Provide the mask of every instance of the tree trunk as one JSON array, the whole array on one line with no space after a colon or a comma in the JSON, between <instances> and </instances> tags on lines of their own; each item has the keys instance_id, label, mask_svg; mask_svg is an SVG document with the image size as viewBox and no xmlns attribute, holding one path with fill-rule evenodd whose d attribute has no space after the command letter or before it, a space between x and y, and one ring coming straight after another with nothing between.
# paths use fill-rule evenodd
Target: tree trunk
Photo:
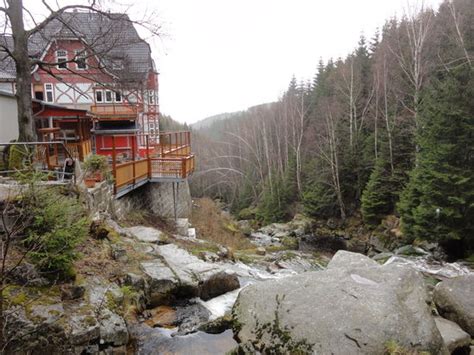
<instances>
[{"instance_id":1,"label":"tree trunk","mask_svg":"<svg viewBox=\"0 0 474 355\"><path fill-rule=\"evenodd\" d=\"M8 0L8 5L7 13L11 23L14 43L13 58L16 64L17 80L17 89L16 93L18 113L19 141L27 142L34 141L36 137L34 123L32 115L31 71L31 62L28 55L28 34L24 27L23 16L23 9L22 0Z\"/></svg>"}]
</instances>

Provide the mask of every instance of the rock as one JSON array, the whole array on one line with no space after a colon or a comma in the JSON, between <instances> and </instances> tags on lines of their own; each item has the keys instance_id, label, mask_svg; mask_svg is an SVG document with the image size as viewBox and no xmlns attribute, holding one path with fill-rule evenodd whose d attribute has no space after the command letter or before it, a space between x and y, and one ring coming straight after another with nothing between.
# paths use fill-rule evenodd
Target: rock
<instances>
[{"instance_id":1,"label":"rock","mask_svg":"<svg viewBox=\"0 0 474 355\"><path fill-rule=\"evenodd\" d=\"M146 286L146 282L144 278L140 275L139 275L132 273L127 273L127 274L124 281L126 285L130 286L138 290L145 290Z\"/></svg>"},{"instance_id":2,"label":"rock","mask_svg":"<svg viewBox=\"0 0 474 355\"><path fill-rule=\"evenodd\" d=\"M164 306L160 306L148 311L151 313L151 317L144 323L152 327L171 327L176 326L177 320L176 311L172 307Z\"/></svg>"},{"instance_id":3,"label":"rock","mask_svg":"<svg viewBox=\"0 0 474 355\"><path fill-rule=\"evenodd\" d=\"M157 247L158 253L162 256L165 261L179 280L180 286L198 290L197 295L201 295L205 297L211 295L214 297L233 290L239 287L236 276L225 272L224 267L214 264L204 262L195 256L188 253L187 251L172 244ZM219 291L217 292L210 289L211 285L215 285ZM217 286L218 282L222 283L222 286Z\"/></svg>"},{"instance_id":4,"label":"rock","mask_svg":"<svg viewBox=\"0 0 474 355\"><path fill-rule=\"evenodd\" d=\"M15 268L9 273L8 277L10 281L16 284L29 286L36 287L40 287L48 285L50 283L45 278L41 277L38 271L34 265L29 263L24 262Z\"/></svg>"},{"instance_id":5,"label":"rock","mask_svg":"<svg viewBox=\"0 0 474 355\"><path fill-rule=\"evenodd\" d=\"M305 236L301 238L300 245L300 249L303 250L318 251L322 251L335 252L339 250L347 250L347 241L343 237L339 236L324 236L308 235L310 236Z\"/></svg>"},{"instance_id":6,"label":"rock","mask_svg":"<svg viewBox=\"0 0 474 355\"><path fill-rule=\"evenodd\" d=\"M177 218L175 222L176 230L177 234L183 236L188 236L189 222L190 221L186 218Z\"/></svg>"},{"instance_id":7,"label":"rock","mask_svg":"<svg viewBox=\"0 0 474 355\"><path fill-rule=\"evenodd\" d=\"M124 262L124 263L128 261L128 258L126 249L118 245L115 245L115 244L111 246L111 255L113 259L120 262Z\"/></svg>"},{"instance_id":8,"label":"rock","mask_svg":"<svg viewBox=\"0 0 474 355\"><path fill-rule=\"evenodd\" d=\"M239 280L236 274L225 272L227 271L221 271L217 273L212 275L204 281L200 286L200 298L204 300L208 300L228 292L239 288L240 284Z\"/></svg>"},{"instance_id":9,"label":"rock","mask_svg":"<svg viewBox=\"0 0 474 355\"><path fill-rule=\"evenodd\" d=\"M384 354L387 341L393 341L403 347L413 350L425 350L435 354L446 354L446 349L426 302L427 296L421 275L410 268L393 265L382 266L365 256L358 254L339 251L331 261L327 270L305 273L291 277L252 284L244 288L240 293L232 311L234 334L241 344L241 348L250 352L275 353L360 354Z\"/></svg>"},{"instance_id":10,"label":"rock","mask_svg":"<svg viewBox=\"0 0 474 355\"><path fill-rule=\"evenodd\" d=\"M150 261L142 262L140 266L148 279L149 291L149 305L154 306L169 304L171 300L182 298L189 298L200 296L206 299L228 292L240 287L237 276L226 272L223 266L206 262L187 252L187 251L172 244L157 247L157 252L162 258Z\"/></svg>"},{"instance_id":11,"label":"rock","mask_svg":"<svg viewBox=\"0 0 474 355\"><path fill-rule=\"evenodd\" d=\"M173 298L179 287L179 280L170 268L160 259L156 259L151 261L143 262L140 265L148 280L149 289L148 304L153 307L169 303Z\"/></svg>"},{"instance_id":12,"label":"rock","mask_svg":"<svg viewBox=\"0 0 474 355\"><path fill-rule=\"evenodd\" d=\"M338 251L333 257L327 265L327 269L353 269L362 268L377 267L381 266L378 263L362 254L345 251Z\"/></svg>"},{"instance_id":13,"label":"rock","mask_svg":"<svg viewBox=\"0 0 474 355\"><path fill-rule=\"evenodd\" d=\"M89 311L90 312L84 312L84 314L72 314L69 320L69 324L71 328L69 336L69 341L74 345L80 345L98 342L100 335L100 327L98 322L93 312Z\"/></svg>"},{"instance_id":14,"label":"rock","mask_svg":"<svg viewBox=\"0 0 474 355\"><path fill-rule=\"evenodd\" d=\"M281 244L280 239L264 233L260 232L253 232L255 233L251 233L250 238L253 243L259 246L265 246L263 247L272 246L281 246Z\"/></svg>"},{"instance_id":15,"label":"rock","mask_svg":"<svg viewBox=\"0 0 474 355\"><path fill-rule=\"evenodd\" d=\"M198 303L194 303L189 305L185 307L178 307L176 311L177 323L179 326L178 330L178 334L187 334L196 331L198 327L209 320L210 314L209 310L205 308L202 304Z\"/></svg>"},{"instance_id":16,"label":"rock","mask_svg":"<svg viewBox=\"0 0 474 355\"><path fill-rule=\"evenodd\" d=\"M394 254L389 252L381 252L383 253L376 254L376 255L372 257L372 260L384 262L391 258Z\"/></svg>"},{"instance_id":17,"label":"rock","mask_svg":"<svg viewBox=\"0 0 474 355\"><path fill-rule=\"evenodd\" d=\"M266 249L263 247L258 247L256 250L256 254L259 255L264 256L266 253Z\"/></svg>"},{"instance_id":18,"label":"rock","mask_svg":"<svg viewBox=\"0 0 474 355\"><path fill-rule=\"evenodd\" d=\"M229 256L229 249L223 246L219 246L219 251L218 249L217 255L221 258L228 258Z\"/></svg>"},{"instance_id":19,"label":"rock","mask_svg":"<svg viewBox=\"0 0 474 355\"><path fill-rule=\"evenodd\" d=\"M380 253L381 252L389 252L389 250L386 245L386 243L381 240L380 237L379 237L375 235L371 235L369 241L369 246L374 250Z\"/></svg>"},{"instance_id":20,"label":"rock","mask_svg":"<svg viewBox=\"0 0 474 355\"><path fill-rule=\"evenodd\" d=\"M396 249L394 252L397 255L416 256L421 255L426 255L430 253L428 253L422 249L421 248L410 245L406 245Z\"/></svg>"},{"instance_id":21,"label":"rock","mask_svg":"<svg viewBox=\"0 0 474 355\"><path fill-rule=\"evenodd\" d=\"M74 285L63 285L61 288L61 299L64 300L75 300L83 298L85 292L85 288L84 286Z\"/></svg>"},{"instance_id":22,"label":"rock","mask_svg":"<svg viewBox=\"0 0 474 355\"><path fill-rule=\"evenodd\" d=\"M117 347L109 347L99 352L99 355L127 355L127 348L124 344L123 346Z\"/></svg>"},{"instance_id":23,"label":"rock","mask_svg":"<svg viewBox=\"0 0 474 355\"><path fill-rule=\"evenodd\" d=\"M74 347L74 351L73 354L78 355L85 355L94 354L94 355L99 353L99 345L97 344L89 344L91 345L78 346Z\"/></svg>"},{"instance_id":24,"label":"rock","mask_svg":"<svg viewBox=\"0 0 474 355\"><path fill-rule=\"evenodd\" d=\"M156 229L151 227L139 226L136 226L127 228L126 229L135 239L142 242L153 243L166 243L166 236L160 231Z\"/></svg>"},{"instance_id":25,"label":"rock","mask_svg":"<svg viewBox=\"0 0 474 355\"><path fill-rule=\"evenodd\" d=\"M118 315L110 310L106 309L106 308L101 311L99 323L100 323L100 344L109 344L115 346L119 346L127 344L129 339L127 327L123 318Z\"/></svg>"},{"instance_id":26,"label":"rock","mask_svg":"<svg viewBox=\"0 0 474 355\"><path fill-rule=\"evenodd\" d=\"M366 253L366 252L368 249L368 244L364 241L357 238L352 238L347 241L347 250L352 252L359 253Z\"/></svg>"},{"instance_id":27,"label":"rock","mask_svg":"<svg viewBox=\"0 0 474 355\"><path fill-rule=\"evenodd\" d=\"M434 291L434 301L440 314L445 318L457 323L462 329L474 337L474 273L457 277L443 281L437 284Z\"/></svg>"},{"instance_id":28,"label":"rock","mask_svg":"<svg viewBox=\"0 0 474 355\"><path fill-rule=\"evenodd\" d=\"M188 228L188 237L194 239L196 238L196 228Z\"/></svg>"},{"instance_id":29,"label":"rock","mask_svg":"<svg viewBox=\"0 0 474 355\"><path fill-rule=\"evenodd\" d=\"M274 223L263 227L258 230L258 232L271 236L274 236L280 238L287 236L291 234L292 227L288 224L280 223Z\"/></svg>"},{"instance_id":30,"label":"rock","mask_svg":"<svg viewBox=\"0 0 474 355\"><path fill-rule=\"evenodd\" d=\"M435 317L436 324L445 344L449 351L451 353L457 349L462 348L468 348L470 344L471 338L469 334L465 332L455 323L441 317Z\"/></svg>"},{"instance_id":31,"label":"rock","mask_svg":"<svg viewBox=\"0 0 474 355\"><path fill-rule=\"evenodd\" d=\"M251 221L249 220L238 220L237 223L240 230L244 235L249 236L252 232L253 228L252 230Z\"/></svg>"},{"instance_id":32,"label":"rock","mask_svg":"<svg viewBox=\"0 0 474 355\"><path fill-rule=\"evenodd\" d=\"M63 306L60 302L55 304L46 305L40 304L33 304L30 306L29 317L35 320L35 323L41 326L47 325L51 325L65 317L65 314Z\"/></svg>"},{"instance_id":33,"label":"rock","mask_svg":"<svg viewBox=\"0 0 474 355\"><path fill-rule=\"evenodd\" d=\"M218 318L205 323L199 326L198 330L211 334L219 334L225 331L226 330L231 328L232 324L232 319L230 315L226 315Z\"/></svg>"},{"instance_id":34,"label":"rock","mask_svg":"<svg viewBox=\"0 0 474 355\"><path fill-rule=\"evenodd\" d=\"M215 253L207 251L203 251L199 253L199 257L203 260L207 262L216 262L220 260L220 257Z\"/></svg>"}]
</instances>

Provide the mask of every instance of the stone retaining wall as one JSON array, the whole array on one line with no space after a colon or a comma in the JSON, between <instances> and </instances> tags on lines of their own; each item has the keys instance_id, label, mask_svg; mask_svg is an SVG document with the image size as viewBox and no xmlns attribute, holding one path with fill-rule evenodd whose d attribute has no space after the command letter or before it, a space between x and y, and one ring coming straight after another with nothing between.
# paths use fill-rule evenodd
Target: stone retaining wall
<instances>
[{"instance_id":1,"label":"stone retaining wall","mask_svg":"<svg viewBox=\"0 0 474 355\"><path fill-rule=\"evenodd\" d=\"M112 186L104 182L92 189L88 189L86 196L88 206L92 215L99 213L110 213L118 219L122 219L129 214L139 210L147 210L163 218L175 218L175 211L173 195L173 183L148 183L118 199L114 199ZM175 184L176 218L189 218L191 213L192 203L188 181Z\"/></svg>"}]
</instances>

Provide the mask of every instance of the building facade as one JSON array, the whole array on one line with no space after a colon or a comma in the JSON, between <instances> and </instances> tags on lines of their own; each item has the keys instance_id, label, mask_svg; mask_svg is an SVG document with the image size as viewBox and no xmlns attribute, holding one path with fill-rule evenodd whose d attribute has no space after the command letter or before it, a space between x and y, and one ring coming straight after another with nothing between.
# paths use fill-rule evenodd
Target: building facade
<instances>
[{"instance_id":1,"label":"building facade","mask_svg":"<svg viewBox=\"0 0 474 355\"><path fill-rule=\"evenodd\" d=\"M158 142L159 126L158 73L152 58L149 44L138 35L133 23L126 15L73 12L63 14L62 19L50 22L43 30L30 38L29 49L30 56L40 62L32 68L32 98L48 103L72 109L89 110L93 116L94 148L96 153L110 155L110 135L136 135L137 151L145 149L145 140L139 138L147 134L152 142ZM14 93L15 65L9 57L3 56L0 60L0 89ZM116 143L118 149L130 148L130 138L119 138ZM0 39L11 46L13 41L9 36Z\"/></svg>"}]
</instances>

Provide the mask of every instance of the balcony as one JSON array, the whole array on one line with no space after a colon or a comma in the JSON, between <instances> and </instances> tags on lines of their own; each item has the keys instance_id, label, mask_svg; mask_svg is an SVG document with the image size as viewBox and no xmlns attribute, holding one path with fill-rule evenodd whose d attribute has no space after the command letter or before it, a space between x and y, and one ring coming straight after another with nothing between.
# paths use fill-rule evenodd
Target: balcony
<instances>
[{"instance_id":1,"label":"balcony","mask_svg":"<svg viewBox=\"0 0 474 355\"><path fill-rule=\"evenodd\" d=\"M138 105L124 104L101 104L97 105L92 105L90 111L95 115L97 120L102 121L102 120L106 121L127 120L135 120L138 115L139 109Z\"/></svg>"},{"instance_id":2,"label":"balcony","mask_svg":"<svg viewBox=\"0 0 474 355\"><path fill-rule=\"evenodd\" d=\"M148 182L168 182L177 183L182 182L192 175L195 169L195 158L191 151L191 139L190 132L166 132L159 135L159 144L151 144L154 138L147 135L143 135L133 136L138 138L138 142L136 141L129 147L124 148L117 145L118 140L127 136L121 135L111 135L111 158L112 171L115 183L114 190L116 197L120 197ZM140 153L140 145L146 147Z\"/></svg>"}]
</instances>

